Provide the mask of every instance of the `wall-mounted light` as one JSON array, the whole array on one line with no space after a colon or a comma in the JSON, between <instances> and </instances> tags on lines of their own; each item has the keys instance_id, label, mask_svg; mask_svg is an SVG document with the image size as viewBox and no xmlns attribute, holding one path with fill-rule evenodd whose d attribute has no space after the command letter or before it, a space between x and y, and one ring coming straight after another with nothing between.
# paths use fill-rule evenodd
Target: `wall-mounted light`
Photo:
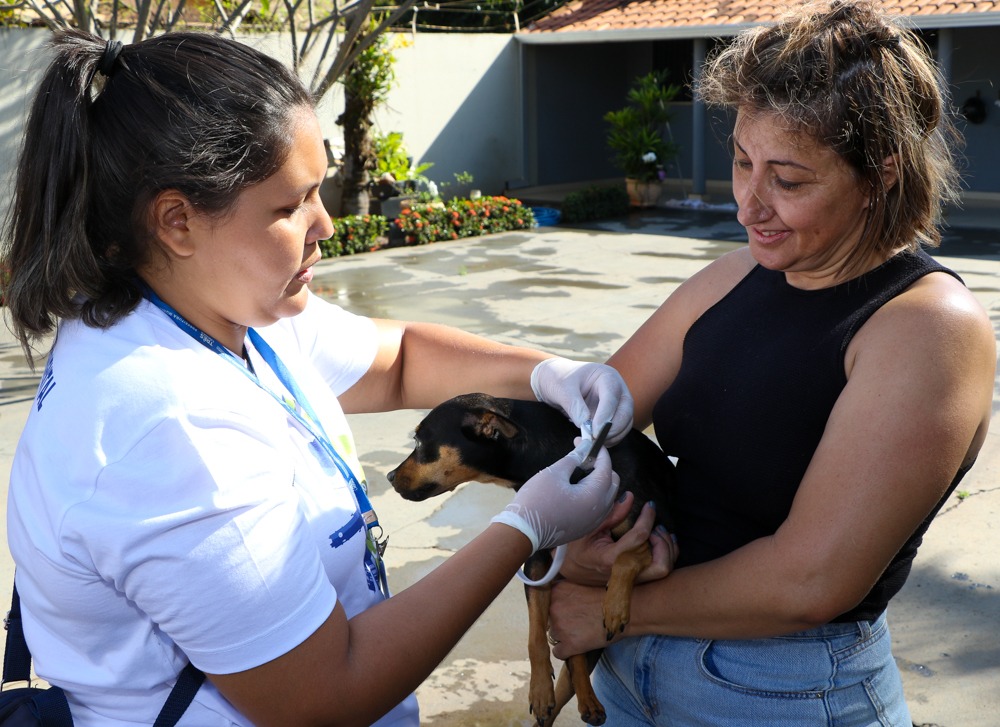
<instances>
[{"instance_id":1,"label":"wall-mounted light","mask_svg":"<svg viewBox=\"0 0 1000 727\"><path fill-rule=\"evenodd\" d=\"M987 115L987 107L981 97L981 93L978 89L975 96L965 101L961 108L961 112L968 122L974 124L979 124L983 122Z\"/></svg>"}]
</instances>

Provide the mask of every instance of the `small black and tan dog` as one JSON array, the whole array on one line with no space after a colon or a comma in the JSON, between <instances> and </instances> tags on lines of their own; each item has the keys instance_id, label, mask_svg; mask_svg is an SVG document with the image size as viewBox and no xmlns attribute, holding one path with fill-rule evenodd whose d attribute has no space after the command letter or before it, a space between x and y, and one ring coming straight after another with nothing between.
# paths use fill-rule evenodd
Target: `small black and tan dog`
<instances>
[{"instance_id":1,"label":"small black and tan dog","mask_svg":"<svg viewBox=\"0 0 1000 727\"><path fill-rule=\"evenodd\" d=\"M559 411L541 402L497 398L477 392L456 397L434 408L415 428L415 450L387 476L396 491L407 500L420 501L452 490L459 485L471 481L494 483L517 490L528 479L569 452L580 430ZM605 723L605 711L592 689L589 676L600 655L600 650L568 658L554 686L547 633L550 587L525 586L529 612L530 710L541 727L550 725L575 692L582 721L596 726ZM614 471L620 476L620 488L636 494L630 514L611 534L616 539L633 526L645 502L655 502L658 522L673 530L669 518L674 481L673 465L654 442L638 430L633 430L609 451ZM649 543L621 555L614 564L604 602L604 624L609 640L628 624L632 587L638 573L652 561ZM534 554L525 564L524 574L534 582L542 578L551 566L552 554L546 551Z\"/></svg>"}]
</instances>

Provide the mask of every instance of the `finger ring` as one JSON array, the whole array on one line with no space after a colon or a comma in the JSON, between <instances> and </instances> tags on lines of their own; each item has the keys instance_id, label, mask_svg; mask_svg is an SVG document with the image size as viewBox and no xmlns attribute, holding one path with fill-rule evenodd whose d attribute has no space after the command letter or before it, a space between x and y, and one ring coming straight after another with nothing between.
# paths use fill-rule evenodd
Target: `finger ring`
<instances>
[{"instance_id":1,"label":"finger ring","mask_svg":"<svg viewBox=\"0 0 1000 727\"><path fill-rule=\"evenodd\" d=\"M551 646L559 645L560 641L556 639L550 633L548 634L547 635L547 639Z\"/></svg>"}]
</instances>

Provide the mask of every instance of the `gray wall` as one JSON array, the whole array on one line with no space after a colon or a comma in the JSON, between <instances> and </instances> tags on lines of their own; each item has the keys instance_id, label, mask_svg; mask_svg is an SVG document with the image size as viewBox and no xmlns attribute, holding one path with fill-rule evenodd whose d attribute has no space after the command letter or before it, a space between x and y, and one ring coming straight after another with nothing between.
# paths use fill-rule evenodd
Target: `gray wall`
<instances>
[{"instance_id":1,"label":"gray wall","mask_svg":"<svg viewBox=\"0 0 1000 727\"><path fill-rule=\"evenodd\" d=\"M376 127L382 131L401 131L406 145L416 162L434 162L426 176L438 182L455 183L454 174L469 171L484 194L501 193L507 181L525 177L521 129L519 52L510 35L402 34L394 36L397 81L390 94L388 104L376 114ZM48 58L43 47L51 32L45 29L9 29L0 31L0 183L5 191L0 196L0 213L4 212L11 196L10 185L27 104ZM341 145L342 132L335 122L344 102L338 85L323 99L318 109L322 130L336 148ZM288 61L287 35L245 35L240 40L284 61Z\"/></svg>"},{"instance_id":2,"label":"gray wall","mask_svg":"<svg viewBox=\"0 0 1000 727\"><path fill-rule=\"evenodd\" d=\"M966 167L965 172L966 186L973 198L984 193L1000 193L1000 107L996 104L1000 90L1000 28L972 28L953 30L952 92L955 105L959 107L978 91L987 105L987 118L980 124L960 123L966 141Z\"/></svg>"},{"instance_id":3,"label":"gray wall","mask_svg":"<svg viewBox=\"0 0 1000 727\"><path fill-rule=\"evenodd\" d=\"M41 47L50 34L46 29L0 30L0 183L4 192L0 193L0 214L5 213L11 194L9 186L16 163L18 147L28 99L36 83L45 61L45 54Z\"/></svg>"},{"instance_id":4,"label":"gray wall","mask_svg":"<svg viewBox=\"0 0 1000 727\"><path fill-rule=\"evenodd\" d=\"M578 44L524 45L525 68L531 69L532 78L526 96L528 103L526 134L528 148L534 151L533 183L545 185L622 177L622 173L611 164L605 138L607 128L601 118L608 109L624 106L626 90L632 78L652 70L653 41ZM956 107L979 90L990 108L983 124L968 124L959 118L959 127L965 136L965 202L1000 202L1000 107L995 103L1000 93L1000 28L957 28L952 30L953 45L951 86ZM730 201L731 163L727 145L732 120L708 112L705 131L705 169L712 201ZM680 157L669 171L670 179L683 179L689 191L691 173L692 103L676 102L670 128L673 139L681 148ZM671 80L679 80L671 67Z\"/></svg>"},{"instance_id":5,"label":"gray wall","mask_svg":"<svg viewBox=\"0 0 1000 727\"><path fill-rule=\"evenodd\" d=\"M608 126L603 117L607 111L623 107L627 103L626 94L633 79L653 69L653 42L632 42L544 45L524 46L525 67L531 69L532 78L526 95L528 106L526 137L535 163L533 183L544 185L621 177L622 173L614 164L606 142ZM680 148L678 158L667 170L669 178L690 188L691 173L692 102L683 101L673 104L673 117L667 131ZM709 117L707 123L705 156L707 177L725 185L730 177L731 163L726 144L729 132L729 120ZM680 83L681 69L670 69L670 81Z\"/></svg>"},{"instance_id":6,"label":"gray wall","mask_svg":"<svg viewBox=\"0 0 1000 727\"><path fill-rule=\"evenodd\" d=\"M431 162L435 165L425 173L432 181L455 184L455 173L469 172L475 177L474 186L489 194L500 193L507 182L524 176L524 153L521 137L521 97L518 47L509 34L441 34L396 35L396 84L385 107L376 113L376 126L381 132L400 131L409 151L417 162Z\"/></svg>"}]
</instances>

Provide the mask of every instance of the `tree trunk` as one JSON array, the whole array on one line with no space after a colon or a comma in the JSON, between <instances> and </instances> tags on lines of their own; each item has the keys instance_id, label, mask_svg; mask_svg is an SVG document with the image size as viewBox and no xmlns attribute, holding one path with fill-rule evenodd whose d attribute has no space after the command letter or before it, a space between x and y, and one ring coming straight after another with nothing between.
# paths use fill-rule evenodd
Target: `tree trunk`
<instances>
[{"instance_id":1,"label":"tree trunk","mask_svg":"<svg viewBox=\"0 0 1000 727\"><path fill-rule=\"evenodd\" d=\"M340 215L366 215L369 210L369 193L370 171L376 166L370 130L372 125L369 101L345 90L345 108L343 113L337 120L337 124L344 128L343 188Z\"/></svg>"}]
</instances>

